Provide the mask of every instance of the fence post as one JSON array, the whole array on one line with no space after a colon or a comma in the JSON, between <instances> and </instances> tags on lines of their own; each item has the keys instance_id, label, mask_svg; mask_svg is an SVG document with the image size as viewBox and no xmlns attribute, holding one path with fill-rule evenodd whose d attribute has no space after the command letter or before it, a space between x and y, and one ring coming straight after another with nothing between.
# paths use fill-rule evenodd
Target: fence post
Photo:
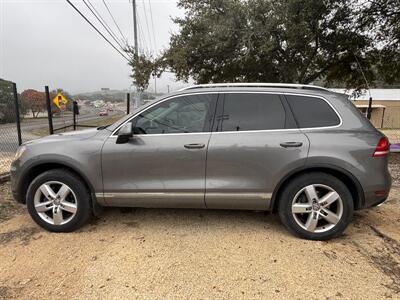
<instances>
[{"instance_id":1,"label":"fence post","mask_svg":"<svg viewBox=\"0 0 400 300\"><path fill-rule=\"evenodd\" d=\"M48 118L49 128L49 133L50 135L53 134L53 124L52 120L51 103L49 89L49 87L47 86L45 86L46 101L47 107Z\"/></svg>"},{"instance_id":2,"label":"fence post","mask_svg":"<svg viewBox=\"0 0 400 300\"><path fill-rule=\"evenodd\" d=\"M17 130L18 140L18 144L21 145L22 143L21 127L20 120L20 116L19 105L17 89L16 83L13 82L12 84L13 88L14 102L15 106L16 120Z\"/></svg>"},{"instance_id":3,"label":"fence post","mask_svg":"<svg viewBox=\"0 0 400 300\"><path fill-rule=\"evenodd\" d=\"M372 97L369 98L369 99L367 111L367 117L369 121L371 119L372 105Z\"/></svg>"},{"instance_id":4,"label":"fence post","mask_svg":"<svg viewBox=\"0 0 400 300\"><path fill-rule=\"evenodd\" d=\"M76 120L76 116L79 114L79 110L77 101L74 100L73 103L73 128L75 132L77 124Z\"/></svg>"},{"instance_id":5,"label":"fence post","mask_svg":"<svg viewBox=\"0 0 400 300\"><path fill-rule=\"evenodd\" d=\"M130 112L130 93L127 93L127 114L131 113Z\"/></svg>"},{"instance_id":6,"label":"fence post","mask_svg":"<svg viewBox=\"0 0 400 300\"><path fill-rule=\"evenodd\" d=\"M73 130L76 131L76 116L75 109L73 109Z\"/></svg>"}]
</instances>

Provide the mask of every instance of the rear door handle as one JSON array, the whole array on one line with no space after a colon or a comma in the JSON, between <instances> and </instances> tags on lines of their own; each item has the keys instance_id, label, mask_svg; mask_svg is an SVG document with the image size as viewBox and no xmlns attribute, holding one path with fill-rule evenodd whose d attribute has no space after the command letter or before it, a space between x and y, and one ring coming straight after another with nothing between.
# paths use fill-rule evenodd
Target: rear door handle
<instances>
[{"instance_id":1,"label":"rear door handle","mask_svg":"<svg viewBox=\"0 0 400 300\"><path fill-rule=\"evenodd\" d=\"M280 143L280 146L285 148L289 148L300 147L304 144L301 142L283 142L285 143Z\"/></svg>"},{"instance_id":2,"label":"rear door handle","mask_svg":"<svg viewBox=\"0 0 400 300\"><path fill-rule=\"evenodd\" d=\"M188 149L200 149L205 147L205 144L199 143L194 143L190 144L185 144L184 147Z\"/></svg>"}]
</instances>

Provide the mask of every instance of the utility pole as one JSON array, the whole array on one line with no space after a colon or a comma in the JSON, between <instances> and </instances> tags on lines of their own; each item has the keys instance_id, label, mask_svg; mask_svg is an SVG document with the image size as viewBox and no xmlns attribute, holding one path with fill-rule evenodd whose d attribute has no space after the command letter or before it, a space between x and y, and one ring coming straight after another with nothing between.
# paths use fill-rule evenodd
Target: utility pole
<instances>
[{"instance_id":1,"label":"utility pole","mask_svg":"<svg viewBox=\"0 0 400 300\"><path fill-rule=\"evenodd\" d=\"M154 86L155 91L155 95L157 95L157 89L156 80L156 76L154 76L154 84L155 88Z\"/></svg>"},{"instance_id":2,"label":"utility pole","mask_svg":"<svg viewBox=\"0 0 400 300\"><path fill-rule=\"evenodd\" d=\"M134 40L135 56L139 55L138 54L138 43L137 26L137 22L136 5L136 0L132 0L133 13L133 17L134 35Z\"/></svg>"},{"instance_id":3,"label":"utility pole","mask_svg":"<svg viewBox=\"0 0 400 300\"><path fill-rule=\"evenodd\" d=\"M137 59L139 54L138 51L138 38L137 23L137 19L136 0L132 0L133 18L134 36L134 48L135 52L134 54L134 58ZM136 95L137 99L135 99L136 107L139 107L140 105L140 92L137 86L136 88Z\"/></svg>"},{"instance_id":4,"label":"utility pole","mask_svg":"<svg viewBox=\"0 0 400 300\"><path fill-rule=\"evenodd\" d=\"M170 91L170 87L171 86L167 85L168 94Z\"/></svg>"}]
</instances>

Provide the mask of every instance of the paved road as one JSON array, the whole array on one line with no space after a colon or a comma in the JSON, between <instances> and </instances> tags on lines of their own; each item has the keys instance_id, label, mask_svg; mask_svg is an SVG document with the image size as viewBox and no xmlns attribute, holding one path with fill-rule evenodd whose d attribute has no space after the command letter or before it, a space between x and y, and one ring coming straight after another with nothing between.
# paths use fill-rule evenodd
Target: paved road
<instances>
[{"instance_id":1,"label":"paved road","mask_svg":"<svg viewBox=\"0 0 400 300\"><path fill-rule=\"evenodd\" d=\"M0 174L8 172L13 158L18 146L17 128L15 122L10 124L4 124L0 125ZM48 121L46 117L41 119L35 119L23 120L21 125L22 137L23 142L39 138L41 137L32 133L32 130L35 130L43 128L48 128ZM100 109L84 108L80 110L82 114L78 116L78 124L83 121L87 121L101 118L99 115ZM73 123L72 117L69 113L64 119L58 118L53 118L53 128L60 128ZM108 116L113 116L121 113L121 111L111 111Z\"/></svg>"},{"instance_id":2,"label":"paved road","mask_svg":"<svg viewBox=\"0 0 400 300\"><path fill-rule=\"evenodd\" d=\"M14 154L18 146L18 142L16 124L12 123L13 124L8 124L0 125L0 160L2 155L9 154ZM38 138L40 138L30 132L35 129L46 128L48 127L48 121L45 117L45 119L40 119L24 120L21 125L22 137L23 141L26 141ZM78 123L83 121L87 121L96 119L101 118L99 115L100 109L95 109L93 110L86 110L83 114L78 116ZM68 114L64 119L58 118L53 118L53 128L59 128L68 125L73 125L72 116ZM111 111L108 116L112 116L122 113L119 111Z\"/></svg>"}]
</instances>

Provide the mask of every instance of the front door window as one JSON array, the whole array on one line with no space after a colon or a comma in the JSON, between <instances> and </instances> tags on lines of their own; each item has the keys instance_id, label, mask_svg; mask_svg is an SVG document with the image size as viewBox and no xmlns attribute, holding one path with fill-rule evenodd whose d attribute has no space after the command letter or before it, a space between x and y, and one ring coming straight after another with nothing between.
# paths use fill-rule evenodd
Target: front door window
<instances>
[{"instance_id":1,"label":"front door window","mask_svg":"<svg viewBox=\"0 0 400 300\"><path fill-rule=\"evenodd\" d=\"M205 132L210 131L211 114L210 113L213 100L217 95L208 94L210 95L193 95L183 96L167 100L145 111L136 117L133 123L135 134L159 134L182 133L186 133Z\"/></svg>"}]
</instances>

